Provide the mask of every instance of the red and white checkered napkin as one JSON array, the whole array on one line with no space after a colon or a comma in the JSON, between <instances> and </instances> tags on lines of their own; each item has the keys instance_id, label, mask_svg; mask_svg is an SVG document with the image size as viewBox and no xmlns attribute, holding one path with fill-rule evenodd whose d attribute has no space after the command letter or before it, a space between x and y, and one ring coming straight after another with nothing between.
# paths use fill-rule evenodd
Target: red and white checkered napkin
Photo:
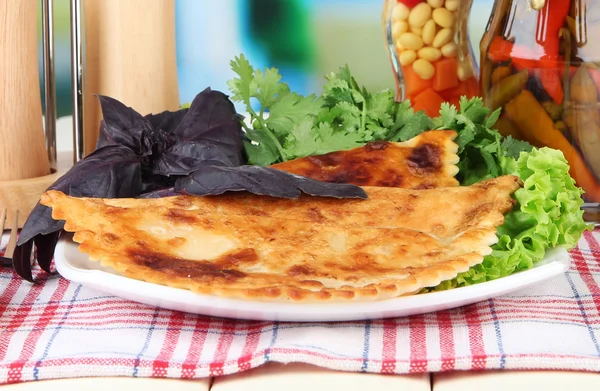
<instances>
[{"instance_id":1,"label":"red and white checkered napkin","mask_svg":"<svg viewBox=\"0 0 600 391\"><path fill-rule=\"evenodd\" d=\"M336 370L388 373L406 373L482 369L550 369L600 371L600 229L593 233L586 232L578 247L571 252L573 259L572 268L564 275L511 295L456 309L397 319L323 324L281 323L225 320L160 309L101 294L52 274L44 283L33 285L23 281L10 270L0 271L0 382L11 382L84 376L119 376L196 378L229 374L253 368L269 361L288 362L304 362Z\"/></svg>"}]
</instances>

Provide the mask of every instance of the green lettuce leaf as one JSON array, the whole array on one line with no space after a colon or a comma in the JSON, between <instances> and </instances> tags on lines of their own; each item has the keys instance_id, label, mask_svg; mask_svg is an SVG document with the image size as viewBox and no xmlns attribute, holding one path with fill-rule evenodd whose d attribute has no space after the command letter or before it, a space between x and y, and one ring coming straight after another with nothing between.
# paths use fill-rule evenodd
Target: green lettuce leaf
<instances>
[{"instance_id":1,"label":"green lettuce leaf","mask_svg":"<svg viewBox=\"0 0 600 391\"><path fill-rule=\"evenodd\" d=\"M530 269L545 256L546 250L559 246L569 249L575 246L584 231L593 228L584 222L581 208L583 191L575 186L575 182L569 174L569 166L562 152L551 148L534 148L529 152L521 152L517 160L507 154L502 163L502 175L518 175L525 185L514 193L514 197L518 203L514 210L506 214L504 224L497 229L498 242L492 246L492 253L484 258L482 263L427 291L436 291L475 284L500 278L524 270Z\"/></svg>"}]
</instances>

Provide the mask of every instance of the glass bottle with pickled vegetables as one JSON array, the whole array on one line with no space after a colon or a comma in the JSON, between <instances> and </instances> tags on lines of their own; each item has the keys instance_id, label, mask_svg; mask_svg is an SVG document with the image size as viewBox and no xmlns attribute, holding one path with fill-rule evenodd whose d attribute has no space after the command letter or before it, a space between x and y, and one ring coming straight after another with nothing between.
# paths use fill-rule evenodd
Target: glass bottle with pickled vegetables
<instances>
[{"instance_id":1,"label":"glass bottle with pickled vegetables","mask_svg":"<svg viewBox=\"0 0 600 391\"><path fill-rule=\"evenodd\" d=\"M496 126L503 135L525 140L537 147L545 146L561 150L569 163L571 175L579 186L585 191L584 200L589 203L600 203L600 46L593 41L593 37L599 37L600 29L600 0L496 0L485 32L481 41L480 80L481 92L487 107L502 108L502 115Z\"/></svg>"},{"instance_id":2,"label":"glass bottle with pickled vegetables","mask_svg":"<svg viewBox=\"0 0 600 391\"><path fill-rule=\"evenodd\" d=\"M479 94L478 74L468 35L467 22L473 0L384 0L383 19L384 34L396 84L396 101L409 99L415 111L424 110L430 117L438 116L441 102L450 102L457 105L461 96L472 97Z\"/></svg>"}]
</instances>

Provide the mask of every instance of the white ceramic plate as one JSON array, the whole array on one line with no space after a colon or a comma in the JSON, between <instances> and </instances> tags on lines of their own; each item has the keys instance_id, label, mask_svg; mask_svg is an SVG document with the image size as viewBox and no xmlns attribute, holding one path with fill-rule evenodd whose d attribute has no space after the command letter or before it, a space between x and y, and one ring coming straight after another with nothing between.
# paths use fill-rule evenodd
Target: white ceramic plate
<instances>
[{"instance_id":1,"label":"white ceramic plate","mask_svg":"<svg viewBox=\"0 0 600 391\"><path fill-rule=\"evenodd\" d=\"M564 273L569 268L570 258L565 249L555 249L548 253L545 259L532 269L500 279L480 284L446 291L402 297L378 302L319 304L269 303L247 301L197 294L187 290L158 285L121 276L111 269L103 267L96 262L90 261L87 255L78 250L78 244L72 241L70 235L65 235L59 240L55 253L55 264L59 273L67 279L81 284L89 288L126 299L158 307L203 315L241 319L308 322L350 321L404 316L429 312L462 306L506 294Z\"/></svg>"}]
</instances>

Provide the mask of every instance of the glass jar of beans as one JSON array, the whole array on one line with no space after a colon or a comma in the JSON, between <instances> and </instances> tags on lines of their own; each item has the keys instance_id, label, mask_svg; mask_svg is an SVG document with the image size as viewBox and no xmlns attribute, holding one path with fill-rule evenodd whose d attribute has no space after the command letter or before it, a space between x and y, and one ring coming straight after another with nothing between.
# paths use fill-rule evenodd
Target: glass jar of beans
<instances>
[{"instance_id":1,"label":"glass jar of beans","mask_svg":"<svg viewBox=\"0 0 600 391\"><path fill-rule=\"evenodd\" d=\"M449 102L458 106L460 97L465 96L469 98L479 94L478 73L468 35L467 22L473 0L384 0L383 25L387 48L396 82L396 101L409 99L415 111L424 110L430 117L438 116L441 103Z\"/></svg>"}]
</instances>

